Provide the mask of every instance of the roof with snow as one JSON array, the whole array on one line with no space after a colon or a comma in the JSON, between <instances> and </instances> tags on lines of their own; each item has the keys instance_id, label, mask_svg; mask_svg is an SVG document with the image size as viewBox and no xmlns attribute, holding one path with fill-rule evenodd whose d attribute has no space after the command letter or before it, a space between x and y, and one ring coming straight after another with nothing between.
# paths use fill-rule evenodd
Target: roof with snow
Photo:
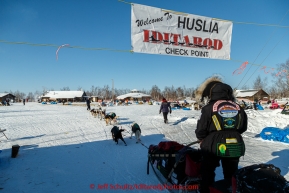
<instances>
[{"instance_id":1,"label":"roof with snow","mask_svg":"<svg viewBox=\"0 0 289 193\"><path fill-rule=\"evenodd\" d=\"M259 90L253 89L249 89L251 90L236 90L235 93L235 97L241 97L239 98L246 97L250 97L255 95Z\"/></svg>"},{"instance_id":2,"label":"roof with snow","mask_svg":"<svg viewBox=\"0 0 289 193\"><path fill-rule=\"evenodd\" d=\"M126 93L128 94L121 95L116 98L118 99L133 98L140 98L147 97L151 97L151 96L146 94L140 93Z\"/></svg>"},{"instance_id":3,"label":"roof with snow","mask_svg":"<svg viewBox=\"0 0 289 193\"><path fill-rule=\"evenodd\" d=\"M10 95L8 94L15 96L13 94L9 93L0 93L0 97L2 97L8 95Z\"/></svg>"},{"instance_id":4,"label":"roof with snow","mask_svg":"<svg viewBox=\"0 0 289 193\"><path fill-rule=\"evenodd\" d=\"M138 93L140 92L136 89L134 89L130 91L132 92L130 93Z\"/></svg>"},{"instance_id":5,"label":"roof with snow","mask_svg":"<svg viewBox=\"0 0 289 193\"><path fill-rule=\"evenodd\" d=\"M48 93L41 97L56 98L75 98L84 97L85 94L84 91L48 91Z\"/></svg>"}]
</instances>

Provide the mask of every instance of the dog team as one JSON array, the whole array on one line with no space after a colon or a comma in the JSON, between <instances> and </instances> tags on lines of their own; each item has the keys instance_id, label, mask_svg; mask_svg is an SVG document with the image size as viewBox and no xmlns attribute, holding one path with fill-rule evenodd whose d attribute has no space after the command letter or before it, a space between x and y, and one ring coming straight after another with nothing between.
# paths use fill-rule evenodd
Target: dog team
<instances>
[{"instance_id":1,"label":"dog team","mask_svg":"<svg viewBox=\"0 0 289 193\"><path fill-rule=\"evenodd\" d=\"M119 129L119 127L115 126L118 122L117 121L119 117L113 112L106 114L106 109L102 109L102 107L100 106L96 109L91 109L90 112L92 116L100 118L100 120L104 119L106 123L107 127L109 125L114 125L111 131L113 142L114 140L117 145L119 139L123 141L125 145L126 147L127 145L123 138L122 133L124 131L126 131L126 129ZM137 141L135 142L138 143L142 140L140 139L141 135L141 131L140 126L136 123L134 122L131 126L131 133L130 139L132 139L132 136L135 135Z\"/></svg>"},{"instance_id":2,"label":"dog team","mask_svg":"<svg viewBox=\"0 0 289 193\"><path fill-rule=\"evenodd\" d=\"M115 116L117 115L113 112L109 112L111 113L106 114L106 109L102 109L100 105L98 109L94 109L94 108L90 110L91 115L95 117L96 119L96 117L100 118L100 120L104 119L106 123L106 125L113 125L117 124L117 123L119 116Z\"/></svg>"},{"instance_id":3,"label":"dog team","mask_svg":"<svg viewBox=\"0 0 289 193\"><path fill-rule=\"evenodd\" d=\"M114 140L117 145L119 139L123 141L125 145L126 147L127 145L124 139L123 140L122 132L127 130L125 129L119 129L119 127L115 126L114 125L112 129L111 130L113 142ZM137 123L133 123L131 126L131 131L130 135L131 133L130 139L132 139L132 137L135 133L136 141L137 139L136 143L137 143L141 142L141 138L140 140L141 135L141 131L140 127Z\"/></svg>"}]
</instances>

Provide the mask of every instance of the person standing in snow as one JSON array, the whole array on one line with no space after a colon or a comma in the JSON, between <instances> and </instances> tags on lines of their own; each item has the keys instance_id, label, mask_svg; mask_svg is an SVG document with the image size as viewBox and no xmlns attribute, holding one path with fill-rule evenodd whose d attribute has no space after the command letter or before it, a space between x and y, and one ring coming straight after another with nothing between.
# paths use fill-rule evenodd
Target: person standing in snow
<instances>
[{"instance_id":1,"label":"person standing in snow","mask_svg":"<svg viewBox=\"0 0 289 193\"><path fill-rule=\"evenodd\" d=\"M171 107L169 102L166 102L168 101L164 98L163 97L159 112L160 115L161 111L163 113L164 123L168 123L168 121L167 116L169 112L171 115Z\"/></svg>"},{"instance_id":2,"label":"person standing in snow","mask_svg":"<svg viewBox=\"0 0 289 193\"><path fill-rule=\"evenodd\" d=\"M257 110L258 99L255 99L253 103L254 109L255 110Z\"/></svg>"},{"instance_id":3,"label":"person standing in snow","mask_svg":"<svg viewBox=\"0 0 289 193\"><path fill-rule=\"evenodd\" d=\"M200 145L203 158L201 166L201 175L202 179L200 183L200 193L210 193L209 187L215 182L215 168L221 165L219 163L221 160L222 164L224 178L228 185L231 185L232 176L238 169L239 158L245 154L245 145L241 134L247 130L247 121L248 123L246 112L235 101L232 88L228 85L223 83L219 77L214 76L206 80L196 91L196 98L202 102L207 101L205 106L202 108L201 115L197 123L197 128L195 132L197 139L200 140Z\"/></svg>"},{"instance_id":4,"label":"person standing in snow","mask_svg":"<svg viewBox=\"0 0 289 193\"><path fill-rule=\"evenodd\" d=\"M92 110L90 108L90 104L91 102L89 98L88 97L86 101L87 105L87 110Z\"/></svg>"},{"instance_id":5,"label":"person standing in snow","mask_svg":"<svg viewBox=\"0 0 289 193\"><path fill-rule=\"evenodd\" d=\"M25 99L23 99L23 105L25 105Z\"/></svg>"}]
</instances>

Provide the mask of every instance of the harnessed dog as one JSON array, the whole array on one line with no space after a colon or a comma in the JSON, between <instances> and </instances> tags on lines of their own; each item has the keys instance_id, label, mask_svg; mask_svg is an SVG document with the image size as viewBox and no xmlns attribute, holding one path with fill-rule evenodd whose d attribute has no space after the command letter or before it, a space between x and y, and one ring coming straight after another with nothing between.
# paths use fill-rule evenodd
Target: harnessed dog
<instances>
[{"instance_id":1,"label":"harnessed dog","mask_svg":"<svg viewBox=\"0 0 289 193\"><path fill-rule=\"evenodd\" d=\"M105 118L106 114L106 109L100 109L98 112L98 116L100 119L101 120Z\"/></svg>"},{"instance_id":2,"label":"harnessed dog","mask_svg":"<svg viewBox=\"0 0 289 193\"><path fill-rule=\"evenodd\" d=\"M92 116L96 117L98 113L98 110L97 110L93 108L93 110L92 108L90 112Z\"/></svg>"},{"instance_id":3,"label":"harnessed dog","mask_svg":"<svg viewBox=\"0 0 289 193\"><path fill-rule=\"evenodd\" d=\"M137 142L135 143L137 143L141 141L140 136L141 138L141 131L140 127L137 123L133 123L131 126L132 130L131 129L132 133L131 131L131 137L129 138L132 138L132 135L135 134Z\"/></svg>"},{"instance_id":4,"label":"harnessed dog","mask_svg":"<svg viewBox=\"0 0 289 193\"><path fill-rule=\"evenodd\" d=\"M116 116L116 114L112 112L106 115L105 114L105 119L106 125L110 124L111 126L113 121L113 123L117 123L117 121L118 116Z\"/></svg>"}]
</instances>

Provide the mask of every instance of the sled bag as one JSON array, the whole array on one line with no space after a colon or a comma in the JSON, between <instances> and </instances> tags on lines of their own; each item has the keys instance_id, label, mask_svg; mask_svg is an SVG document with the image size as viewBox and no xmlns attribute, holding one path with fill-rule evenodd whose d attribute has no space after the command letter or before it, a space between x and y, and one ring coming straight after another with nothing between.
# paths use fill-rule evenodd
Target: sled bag
<instances>
[{"instance_id":1,"label":"sled bag","mask_svg":"<svg viewBox=\"0 0 289 193\"><path fill-rule=\"evenodd\" d=\"M232 185L233 193L261 193L268 192L288 193L289 191L289 182L280 174L281 172L279 168L271 164L256 164L254 165L248 166L237 170L232 179Z\"/></svg>"},{"instance_id":2,"label":"sled bag","mask_svg":"<svg viewBox=\"0 0 289 193\"><path fill-rule=\"evenodd\" d=\"M184 145L177 143L179 142L171 141L163 141L158 144L159 149L160 149L167 152L168 151L169 151L172 152L170 151L176 152L178 151L184 147Z\"/></svg>"},{"instance_id":3,"label":"sled bag","mask_svg":"<svg viewBox=\"0 0 289 193\"><path fill-rule=\"evenodd\" d=\"M186 153L186 158L185 173L187 176L195 178L198 177L200 177L201 161L201 152L198 150L193 150L195 151L190 151L187 155Z\"/></svg>"}]
</instances>

